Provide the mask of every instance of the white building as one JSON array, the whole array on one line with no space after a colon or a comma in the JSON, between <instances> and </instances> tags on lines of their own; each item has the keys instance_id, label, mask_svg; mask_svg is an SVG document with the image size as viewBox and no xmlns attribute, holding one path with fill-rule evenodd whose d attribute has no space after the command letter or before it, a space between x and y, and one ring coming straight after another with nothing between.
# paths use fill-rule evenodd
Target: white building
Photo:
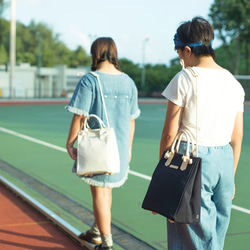
<instances>
[{"instance_id":1,"label":"white building","mask_svg":"<svg viewBox=\"0 0 250 250\"><path fill-rule=\"evenodd\" d=\"M41 75L40 80L39 77L38 68L27 63L22 63L22 64L15 66L14 82L13 87L14 97L17 98L48 98L69 97L73 92L81 76L78 76L79 71L85 74L91 69L87 67L71 68L67 68L66 65L57 65L52 68L47 68L43 67L40 69ZM6 66L0 66L0 98L10 98L10 72Z\"/></svg>"}]
</instances>

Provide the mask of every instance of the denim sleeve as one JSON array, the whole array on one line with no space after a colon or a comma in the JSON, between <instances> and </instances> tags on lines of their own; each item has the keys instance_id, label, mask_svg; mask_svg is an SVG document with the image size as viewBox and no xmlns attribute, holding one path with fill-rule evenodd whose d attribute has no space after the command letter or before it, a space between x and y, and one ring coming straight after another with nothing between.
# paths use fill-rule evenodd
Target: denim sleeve
<instances>
[{"instance_id":1,"label":"denim sleeve","mask_svg":"<svg viewBox=\"0 0 250 250\"><path fill-rule=\"evenodd\" d=\"M89 114L90 107L92 102L92 93L93 93L92 89L92 85L89 79L85 76L83 76L81 80L78 83L75 90L73 95L70 101L69 105L65 106L66 110L74 113L80 115L88 116Z\"/></svg>"},{"instance_id":2,"label":"denim sleeve","mask_svg":"<svg viewBox=\"0 0 250 250\"><path fill-rule=\"evenodd\" d=\"M140 110L138 106L138 92L136 87L134 83L133 84L132 96L131 105L131 112L130 110L131 119L135 119L139 117L140 115Z\"/></svg>"}]
</instances>

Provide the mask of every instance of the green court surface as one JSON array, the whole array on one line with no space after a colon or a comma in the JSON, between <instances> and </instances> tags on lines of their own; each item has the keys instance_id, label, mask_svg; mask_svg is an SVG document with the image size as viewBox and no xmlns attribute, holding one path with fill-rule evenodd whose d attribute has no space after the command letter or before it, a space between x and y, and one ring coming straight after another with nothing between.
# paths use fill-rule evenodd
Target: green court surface
<instances>
[{"instance_id":1,"label":"green court surface","mask_svg":"<svg viewBox=\"0 0 250 250\"><path fill-rule=\"evenodd\" d=\"M0 155L0 159L69 198L88 209L92 210L92 202L89 187L71 172L73 162L64 150L72 115L64 110L64 105L31 105L9 106L0 106ZM128 180L123 187L113 190L112 223L152 246L156 249L166 249L167 238L166 233L166 220L160 215L155 216L141 208L142 201L150 181L144 175L151 176L158 160L159 142L167 105L159 104L140 104L141 115L136 121L136 129L133 147L133 157L130 166L131 170L143 175L141 176L130 174ZM240 249L238 250L250 249L250 217L249 180L250 172L249 163L250 141L250 114L247 108L244 117L244 137L242 153L236 177L236 196L233 202L235 206L232 210L231 222L226 238L225 249L231 250ZM0 174L31 195L50 209L56 212L64 219L78 229L84 231L88 229L86 225L45 197L43 197L30 187L23 184L21 180L15 178L5 169L0 169ZM13 131L20 134L10 134ZM1 128L7 129L11 131L1 130ZM21 134L29 137L20 137ZM44 146L43 142L49 143Z\"/></svg>"}]
</instances>

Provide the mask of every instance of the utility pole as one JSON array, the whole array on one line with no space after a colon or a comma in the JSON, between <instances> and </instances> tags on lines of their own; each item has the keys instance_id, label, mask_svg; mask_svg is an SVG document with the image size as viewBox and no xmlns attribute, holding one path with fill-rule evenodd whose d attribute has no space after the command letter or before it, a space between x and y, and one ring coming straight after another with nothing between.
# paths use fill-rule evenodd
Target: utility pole
<instances>
[{"instance_id":1,"label":"utility pole","mask_svg":"<svg viewBox=\"0 0 250 250\"><path fill-rule=\"evenodd\" d=\"M15 73L16 55L16 14L16 0L11 0L11 17L10 36L10 74L9 83L10 99L13 99L15 95L14 96L15 84Z\"/></svg>"},{"instance_id":2,"label":"utility pole","mask_svg":"<svg viewBox=\"0 0 250 250\"><path fill-rule=\"evenodd\" d=\"M150 41L149 40L147 37L144 41L143 39L142 54L142 67L141 82L141 88L142 94L144 97L145 85L145 76L146 72L145 65L145 50L146 42Z\"/></svg>"},{"instance_id":3,"label":"utility pole","mask_svg":"<svg viewBox=\"0 0 250 250\"><path fill-rule=\"evenodd\" d=\"M42 36L39 31L38 33L37 31L38 41L38 97L41 98L41 75L42 59Z\"/></svg>"}]
</instances>

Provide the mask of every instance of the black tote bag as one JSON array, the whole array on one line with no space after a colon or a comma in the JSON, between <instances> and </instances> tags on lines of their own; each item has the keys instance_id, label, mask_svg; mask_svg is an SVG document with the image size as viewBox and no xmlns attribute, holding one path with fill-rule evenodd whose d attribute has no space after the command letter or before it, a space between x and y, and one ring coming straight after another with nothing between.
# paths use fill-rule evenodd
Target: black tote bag
<instances>
[{"instance_id":1,"label":"black tote bag","mask_svg":"<svg viewBox=\"0 0 250 250\"><path fill-rule=\"evenodd\" d=\"M149 186L147 192L143 201L142 208L148 210L158 213L176 222L187 224L197 224L200 220L201 194L201 158L197 157L194 157L194 145L191 139L192 151L190 155L189 151L190 141L191 137L187 131L181 131L176 137L173 143L170 151L164 153L157 166L154 172ZM184 155L178 153L179 145L183 134L185 134L187 141L187 145L186 154Z\"/></svg>"}]
</instances>

